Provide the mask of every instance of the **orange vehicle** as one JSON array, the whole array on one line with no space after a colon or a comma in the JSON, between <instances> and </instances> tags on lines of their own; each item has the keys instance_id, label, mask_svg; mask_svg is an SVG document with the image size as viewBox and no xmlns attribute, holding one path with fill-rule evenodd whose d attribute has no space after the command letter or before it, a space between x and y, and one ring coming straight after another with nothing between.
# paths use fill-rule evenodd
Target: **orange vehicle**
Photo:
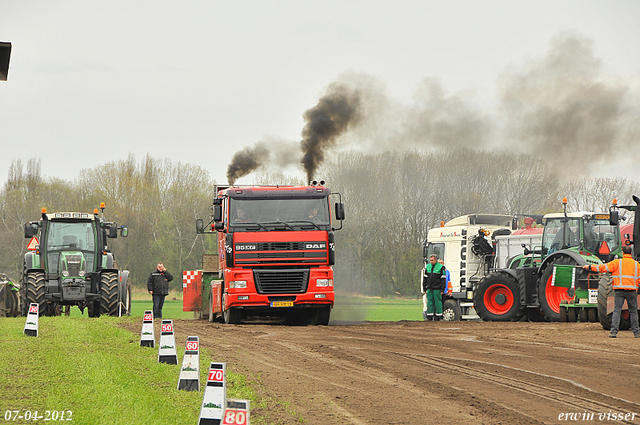
<instances>
[{"instance_id":1,"label":"orange vehicle","mask_svg":"<svg viewBox=\"0 0 640 425\"><path fill-rule=\"evenodd\" d=\"M331 190L320 183L313 182L310 186L282 186L216 187L217 196L213 201L213 218L206 227L202 219L197 220L197 233L216 232L218 237L219 279L211 282L209 293L209 309L211 316L221 316L225 323L235 324L248 317L261 316L282 316L291 323L328 324L334 303L333 268L335 261L334 231L342 228L334 228L332 222L344 220L344 208L340 194L332 194L340 198L332 218L330 203Z\"/></svg>"}]
</instances>

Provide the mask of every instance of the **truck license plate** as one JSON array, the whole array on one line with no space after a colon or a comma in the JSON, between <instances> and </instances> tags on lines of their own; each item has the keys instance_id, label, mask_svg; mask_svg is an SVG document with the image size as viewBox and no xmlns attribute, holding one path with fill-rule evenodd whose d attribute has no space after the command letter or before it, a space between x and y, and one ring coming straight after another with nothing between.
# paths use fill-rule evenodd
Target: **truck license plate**
<instances>
[{"instance_id":1,"label":"truck license plate","mask_svg":"<svg viewBox=\"0 0 640 425\"><path fill-rule=\"evenodd\" d=\"M293 307L294 305L293 301L275 301L271 302L271 307Z\"/></svg>"}]
</instances>

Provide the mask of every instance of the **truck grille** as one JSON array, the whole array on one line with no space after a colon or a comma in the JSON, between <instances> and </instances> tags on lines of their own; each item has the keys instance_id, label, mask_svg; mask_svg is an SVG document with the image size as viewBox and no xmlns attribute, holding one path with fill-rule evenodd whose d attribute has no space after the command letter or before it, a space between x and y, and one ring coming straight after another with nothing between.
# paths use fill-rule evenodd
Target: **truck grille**
<instances>
[{"instance_id":1,"label":"truck grille","mask_svg":"<svg viewBox=\"0 0 640 425\"><path fill-rule=\"evenodd\" d=\"M254 270L254 278L256 285L257 292L263 294L298 293L302 293L306 292L309 278L309 269L283 269L281 270Z\"/></svg>"},{"instance_id":2,"label":"truck grille","mask_svg":"<svg viewBox=\"0 0 640 425\"><path fill-rule=\"evenodd\" d=\"M305 242L269 242L265 243L257 243L257 251L274 251L295 250L301 250L305 249Z\"/></svg>"}]
</instances>

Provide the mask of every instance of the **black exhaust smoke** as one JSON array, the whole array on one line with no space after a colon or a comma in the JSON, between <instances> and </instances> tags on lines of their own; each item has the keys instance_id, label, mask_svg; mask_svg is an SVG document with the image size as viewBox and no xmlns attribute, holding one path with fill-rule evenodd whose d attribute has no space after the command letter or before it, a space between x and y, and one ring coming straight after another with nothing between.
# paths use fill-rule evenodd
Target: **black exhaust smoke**
<instances>
[{"instance_id":1,"label":"black exhaust smoke","mask_svg":"<svg viewBox=\"0 0 640 425\"><path fill-rule=\"evenodd\" d=\"M324 159L327 150L335 145L339 136L346 132L350 127L357 124L361 117L359 112L360 98L358 91L351 90L347 86L334 83L329 86L325 95L319 100L318 104L304 113L306 124L302 132L302 140L300 145L303 155L301 162L307 175L307 182L311 181L315 172Z\"/></svg>"},{"instance_id":2,"label":"black exhaust smoke","mask_svg":"<svg viewBox=\"0 0 640 425\"><path fill-rule=\"evenodd\" d=\"M227 178L229 185L233 185L237 179L259 168L270 155L269 150L261 142L251 147L247 147L235 153L227 170Z\"/></svg>"},{"instance_id":3,"label":"black exhaust smoke","mask_svg":"<svg viewBox=\"0 0 640 425\"><path fill-rule=\"evenodd\" d=\"M321 97L316 105L304 113L305 126L302 132L302 140L299 145L302 152L302 159L296 154L291 142L273 139L259 142L253 146L245 148L235 153L227 170L227 181L232 186L236 180L268 164L282 168L295 164L302 164L307 176L307 182L311 181L316 170L325 158L326 151L337 143L337 138L360 121L360 96L358 91L342 84L334 83L328 87L325 95Z\"/></svg>"}]
</instances>

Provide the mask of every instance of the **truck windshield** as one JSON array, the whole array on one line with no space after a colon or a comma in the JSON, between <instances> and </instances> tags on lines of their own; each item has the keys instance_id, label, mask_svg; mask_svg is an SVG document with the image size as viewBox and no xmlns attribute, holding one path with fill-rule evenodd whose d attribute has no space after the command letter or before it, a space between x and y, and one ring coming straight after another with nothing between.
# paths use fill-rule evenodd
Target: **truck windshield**
<instances>
[{"instance_id":1,"label":"truck windshield","mask_svg":"<svg viewBox=\"0 0 640 425\"><path fill-rule=\"evenodd\" d=\"M620 237L618 227L610 224L608 219L584 219L584 248L592 252L598 253L605 242L607 247L610 252L615 251L620 245Z\"/></svg>"},{"instance_id":2,"label":"truck windshield","mask_svg":"<svg viewBox=\"0 0 640 425\"><path fill-rule=\"evenodd\" d=\"M230 225L239 227L257 225L261 228L265 228L269 226L283 226L291 231L295 226L304 227L320 227L330 225L328 198L319 198L307 199L303 198L275 199L269 199L230 199Z\"/></svg>"},{"instance_id":3,"label":"truck windshield","mask_svg":"<svg viewBox=\"0 0 640 425\"><path fill-rule=\"evenodd\" d=\"M93 271L95 254L95 237L93 223L77 221L71 222L49 221L44 244L46 248L48 268L48 273L57 273L58 263L60 256L60 251L84 251L84 254L87 266L87 271Z\"/></svg>"}]
</instances>

